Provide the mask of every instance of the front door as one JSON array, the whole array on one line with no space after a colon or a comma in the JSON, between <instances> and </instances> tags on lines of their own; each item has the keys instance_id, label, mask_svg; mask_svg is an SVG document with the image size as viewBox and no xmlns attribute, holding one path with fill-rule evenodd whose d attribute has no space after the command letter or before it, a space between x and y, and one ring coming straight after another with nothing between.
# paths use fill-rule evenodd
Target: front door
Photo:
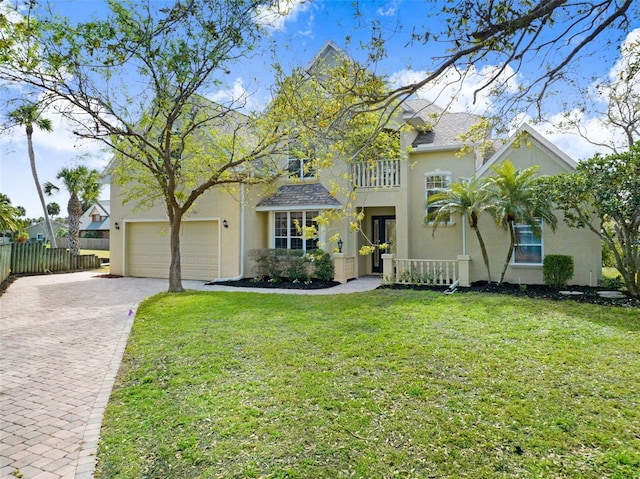
<instances>
[{"instance_id":1,"label":"front door","mask_svg":"<svg viewBox=\"0 0 640 479\"><path fill-rule=\"evenodd\" d=\"M383 269L382 254L391 253L395 254L396 240L396 221L395 216L372 216L372 237L373 245L376 246L376 251L374 251L372 261L372 273L383 273ZM386 244L388 248L382 249L378 247L382 244Z\"/></svg>"}]
</instances>

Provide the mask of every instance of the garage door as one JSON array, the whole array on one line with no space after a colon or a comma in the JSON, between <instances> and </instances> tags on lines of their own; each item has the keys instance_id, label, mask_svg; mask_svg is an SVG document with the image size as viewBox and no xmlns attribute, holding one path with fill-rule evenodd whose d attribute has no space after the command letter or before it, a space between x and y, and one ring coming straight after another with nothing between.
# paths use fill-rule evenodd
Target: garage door
<instances>
[{"instance_id":1,"label":"garage door","mask_svg":"<svg viewBox=\"0 0 640 479\"><path fill-rule=\"evenodd\" d=\"M170 259L170 233L168 223L163 222L126 223L126 272L128 276L157 278L168 278ZM181 247L182 279L210 280L219 277L218 256L218 221L183 221L181 231Z\"/></svg>"}]
</instances>

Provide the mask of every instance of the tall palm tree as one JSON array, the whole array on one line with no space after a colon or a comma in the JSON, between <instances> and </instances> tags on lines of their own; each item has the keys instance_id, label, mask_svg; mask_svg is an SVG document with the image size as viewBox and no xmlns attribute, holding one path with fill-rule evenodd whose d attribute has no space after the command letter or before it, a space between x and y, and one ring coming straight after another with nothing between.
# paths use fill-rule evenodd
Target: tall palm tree
<instances>
[{"instance_id":1,"label":"tall palm tree","mask_svg":"<svg viewBox=\"0 0 640 479\"><path fill-rule=\"evenodd\" d=\"M489 259L484 240L478 226L479 218L482 212L490 210L492 206L488 192L483 182L474 175L451 184L450 189L431 196L427 206L437 208L431 215L424 219L432 225L433 236L439 224L447 222L451 215L458 214L466 218L467 222L475 233L479 243L486 270L488 281L492 282Z\"/></svg>"},{"instance_id":2,"label":"tall palm tree","mask_svg":"<svg viewBox=\"0 0 640 479\"><path fill-rule=\"evenodd\" d=\"M535 165L519 171L510 161L506 160L501 165L492 167L494 174L487 179L487 186L493 206L491 210L497 225L509 232L510 244L499 282L502 283L512 258L516 240L515 224L524 223L530 227L533 234L538 238L542 235L541 221L551 226L554 232L557 225L557 219L553 213L550 198L543 193L541 178L535 176L539 166Z\"/></svg>"},{"instance_id":3,"label":"tall palm tree","mask_svg":"<svg viewBox=\"0 0 640 479\"><path fill-rule=\"evenodd\" d=\"M72 254L79 255L79 222L85 208L97 201L102 186L100 173L94 169L89 169L85 166L79 166L74 168L64 168L58 172L56 178L61 179L70 195L67 209L69 217L69 247ZM49 194L60 189L55 185L47 181L45 185L45 191Z\"/></svg>"},{"instance_id":4,"label":"tall palm tree","mask_svg":"<svg viewBox=\"0 0 640 479\"><path fill-rule=\"evenodd\" d=\"M56 241L50 218L48 213L42 188L40 184L37 172L32 137L33 139L34 126L41 130L49 132L52 131L52 125L50 120L41 117L41 108L37 103L25 102L9 114L9 117L15 125L24 126L26 130L28 153L32 174L36 187L44 215L47 232L52 247L56 248Z\"/></svg>"}]
</instances>

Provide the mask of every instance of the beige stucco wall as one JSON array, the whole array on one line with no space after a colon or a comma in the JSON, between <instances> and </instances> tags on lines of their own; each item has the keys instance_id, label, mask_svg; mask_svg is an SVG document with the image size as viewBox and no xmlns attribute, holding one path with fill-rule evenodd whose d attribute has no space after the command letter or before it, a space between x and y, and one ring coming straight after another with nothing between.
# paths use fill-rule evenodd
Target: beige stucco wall
<instances>
[{"instance_id":1,"label":"beige stucco wall","mask_svg":"<svg viewBox=\"0 0 640 479\"><path fill-rule=\"evenodd\" d=\"M470 177L474 172L473 158L469 156L453 159L450 152L413 154L411 158L415 165L409 178L410 196L416 200L410 203L409 226L409 258L428 259L453 259L464 252L471 256L470 275L472 281L486 280L486 271L476 235L468 225L463 225L460 217L455 217L450 225L439 225L434 236L432 227L423 225L424 207L418 203L420 197L424 203L424 174L433 171L451 171L453 182L460 177ZM555 232L546 224L543 229L543 254L564 254L574 256L575 274L569 284L595 285L601 274L601 257L600 242L596 235L584 229L569 228L563 221L560 212L556 212L558 226ZM557 160L547 148L533 142L522 142L522 147L505 151L502 159L509 159L517 168L522 169L534 165L539 165L538 174L558 174L571 171L571 165ZM498 279L504 265L509 245L509 236L507 232L499 228L487 213L480 217L479 225L490 259L490 266L493 279ZM543 284L542 265L509 265L504 281L512 283ZM490 176L493 172L488 168L483 168L484 176Z\"/></svg>"}]
</instances>

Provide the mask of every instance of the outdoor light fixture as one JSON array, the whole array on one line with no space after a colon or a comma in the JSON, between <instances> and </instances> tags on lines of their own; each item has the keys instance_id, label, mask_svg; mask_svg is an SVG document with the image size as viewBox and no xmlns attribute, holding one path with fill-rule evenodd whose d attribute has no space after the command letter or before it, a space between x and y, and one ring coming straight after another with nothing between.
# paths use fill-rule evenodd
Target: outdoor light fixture
<instances>
[{"instance_id":1,"label":"outdoor light fixture","mask_svg":"<svg viewBox=\"0 0 640 479\"><path fill-rule=\"evenodd\" d=\"M120 228L120 226L118 222L115 222L114 226L116 230L119 230Z\"/></svg>"},{"instance_id":2,"label":"outdoor light fixture","mask_svg":"<svg viewBox=\"0 0 640 479\"><path fill-rule=\"evenodd\" d=\"M224 219L222 224L224 224L222 225L226 228L228 228L229 225L226 219Z\"/></svg>"},{"instance_id":3,"label":"outdoor light fixture","mask_svg":"<svg viewBox=\"0 0 640 479\"><path fill-rule=\"evenodd\" d=\"M339 253L342 253L343 241L340 237L337 242L338 250Z\"/></svg>"}]
</instances>

